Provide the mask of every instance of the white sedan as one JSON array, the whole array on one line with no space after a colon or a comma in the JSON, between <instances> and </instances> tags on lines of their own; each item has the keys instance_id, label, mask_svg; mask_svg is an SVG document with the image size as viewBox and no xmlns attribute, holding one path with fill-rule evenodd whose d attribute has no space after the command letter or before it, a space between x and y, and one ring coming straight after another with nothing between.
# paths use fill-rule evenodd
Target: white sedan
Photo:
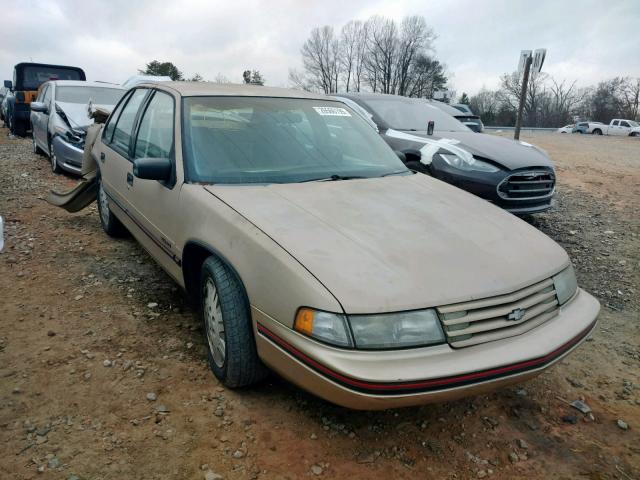
<instances>
[{"instance_id":1,"label":"white sedan","mask_svg":"<svg viewBox=\"0 0 640 480\"><path fill-rule=\"evenodd\" d=\"M573 130L575 126L574 124L569 124L558 129L557 132L558 133L572 133Z\"/></svg>"}]
</instances>

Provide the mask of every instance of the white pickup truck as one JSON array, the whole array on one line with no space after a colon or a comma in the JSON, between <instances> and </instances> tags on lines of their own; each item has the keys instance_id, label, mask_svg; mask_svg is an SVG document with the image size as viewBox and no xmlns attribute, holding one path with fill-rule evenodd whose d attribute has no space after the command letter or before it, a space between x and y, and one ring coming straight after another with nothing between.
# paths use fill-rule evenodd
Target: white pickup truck
<instances>
[{"instance_id":1,"label":"white pickup truck","mask_svg":"<svg viewBox=\"0 0 640 480\"><path fill-rule=\"evenodd\" d=\"M622 119L612 119L609 125L601 124L590 124L591 133L595 135L606 135L629 136L640 136L640 124L632 120Z\"/></svg>"}]
</instances>

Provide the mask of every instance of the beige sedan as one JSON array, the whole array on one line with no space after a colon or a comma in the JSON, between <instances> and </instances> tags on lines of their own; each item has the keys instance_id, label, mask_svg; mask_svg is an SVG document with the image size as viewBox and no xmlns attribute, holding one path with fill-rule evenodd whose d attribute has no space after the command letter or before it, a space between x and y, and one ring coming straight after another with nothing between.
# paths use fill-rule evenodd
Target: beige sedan
<instances>
[{"instance_id":1,"label":"beige sedan","mask_svg":"<svg viewBox=\"0 0 640 480\"><path fill-rule=\"evenodd\" d=\"M562 358L584 340L595 328L600 304L578 286L570 260L561 247L527 223L459 189L429 177L411 172L368 124L343 103L304 92L253 86L238 86L201 83L163 83L137 86L126 94L105 125L91 152L99 167L97 191L101 223L108 235L132 234L200 306L205 327L211 370L222 383L233 388L256 383L272 369L301 387L332 402L352 408L378 409L440 401L485 391L533 377Z\"/></svg>"}]
</instances>

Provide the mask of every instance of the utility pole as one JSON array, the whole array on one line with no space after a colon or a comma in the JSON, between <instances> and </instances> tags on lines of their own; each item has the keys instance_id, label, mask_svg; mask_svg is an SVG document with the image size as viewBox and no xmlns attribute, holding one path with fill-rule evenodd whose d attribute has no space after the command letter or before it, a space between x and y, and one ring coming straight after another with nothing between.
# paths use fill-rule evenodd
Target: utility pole
<instances>
[{"instance_id":1,"label":"utility pole","mask_svg":"<svg viewBox=\"0 0 640 480\"><path fill-rule=\"evenodd\" d=\"M518 111L515 128L514 137L515 140L519 140L523 114L530 72L532 61L532 57L530 54L525 60L523 77L522 82Z\"/></svg>"},{"instance_id":2,"label":"utility pole","mask_svg":"<svg viewBox=\"0 0 640 480\"><path fill-rule=\"evenodd\" d=\"M533 66L533 76L540 72L546 56L546 49L538 49L532 54L531 50L525 50L521 51L518 69L518 73L523 72L522 84L521 89L517 116L514 135L514 140L519 140L527 91L530 73Z\"/></svg>"}]
</instances>

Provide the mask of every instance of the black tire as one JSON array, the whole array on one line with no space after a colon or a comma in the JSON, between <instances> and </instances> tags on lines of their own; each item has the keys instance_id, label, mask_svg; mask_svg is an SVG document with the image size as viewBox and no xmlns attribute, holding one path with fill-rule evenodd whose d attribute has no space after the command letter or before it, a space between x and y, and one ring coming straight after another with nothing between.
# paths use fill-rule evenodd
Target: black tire
<instances>
[{"instance_id":1,"label":"black tire","mask_svg":"<svg viewBox=\"0 0 640 480\"><path fill-rule=\"evenodd\" d=\"M602 130L598 129L594 129L592 132L593 135L602 135Z\"/></svg>"},{"instance_id":2,"label":"black tire","mask_svg":"<svg viewBox=\"0 0 640 480\"><path fill-rule=\"evenodd\" d=\"M640 133L638 132L633 132L629 135L632 137L636 137L640 136Z\"/></svg>"},{"instance_id":3,"label":"black tire","mask_svg":"<svg viewBox=\"0 0 640 480\"><path fill-rule=\"evenodd\" d=\"M48 155L52 172L56 174L62 173L62 169L59 165L58 160L57 162L57 157L50 142L49 143L49 153Z\"/></svg>"},{"instance_id":4,"label":"black tire","mask_svg":"<svg viewBox=\"0 0 640 480\"><path fill-rule=\"evenodd\" d=\"M23 121L14 119L13 122L13 134L21 137L25 137L26 135L27 130L27 126L25 122Z\"/></svg>"},{"instance_id":5,"label":"black tire","mask_svg":"<svg viewBox=\"0 0 640 480\"><path fill-rule=\"evenodd\" d=\"M243 286L238 276L234 272L215 256L211 256L202 264L200 280L200 311L205 331L205 336L208 353L208 362L212 371L218 380L231 389L247 386L258 382L267 376L268 370L260 360L257 353L248 300ZM222 359L214 353L209 331L209 322L211 318L211 290L207 291L211 283L215 288L216 296L213 302L221 319L222 331L220 336L224 343L224 352Z\"/></svg>"},{"instance_id":6,"label":"black tire","mask_svg":"<svg viewBox=\"0 0 640 480\"><path fill-rule=\"evenodd\" d=\"M129 232L121 222L111 211L109 207L109 201L103 188L100 174L98 173L97 178L98 184L97 201L100 220L102 227L106 234L112 237L119 238L128 236Z\"/></svg>"}]
</instances>

